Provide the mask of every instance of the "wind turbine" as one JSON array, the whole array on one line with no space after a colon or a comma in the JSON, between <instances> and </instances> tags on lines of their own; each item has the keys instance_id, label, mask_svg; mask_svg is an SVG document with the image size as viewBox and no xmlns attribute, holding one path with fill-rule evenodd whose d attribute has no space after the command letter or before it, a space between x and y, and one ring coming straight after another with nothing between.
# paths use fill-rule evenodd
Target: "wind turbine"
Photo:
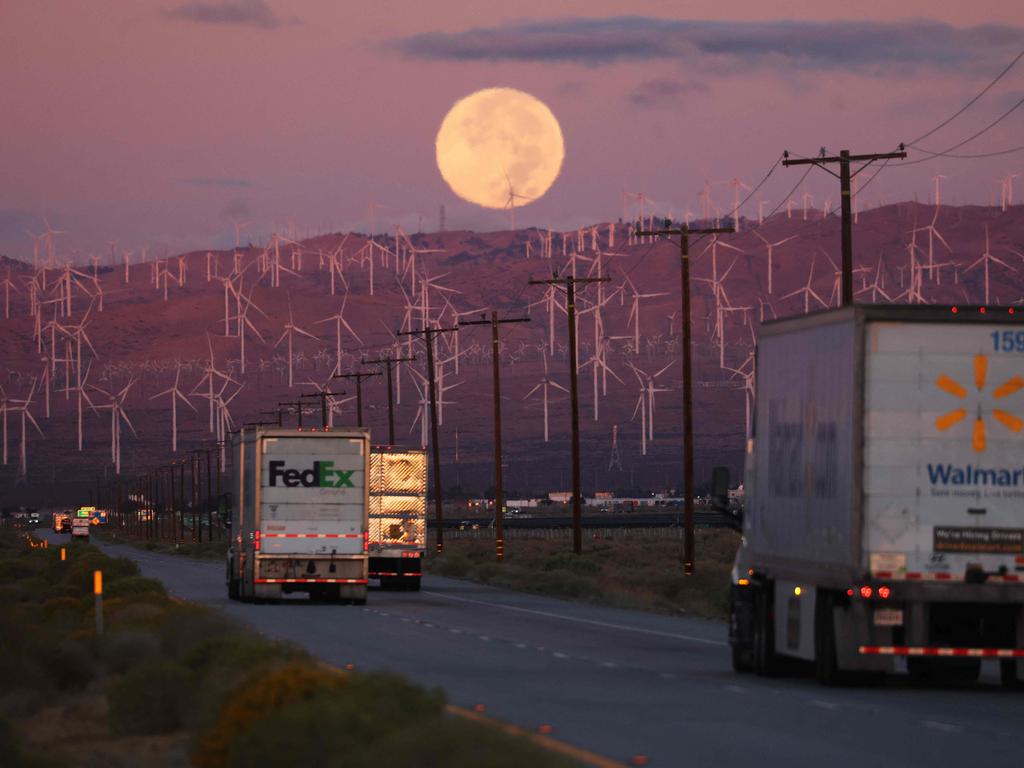
<instances>
[{"instance_id":1,"label":"wind turbine","mask_svg":"<svg viewBox=\"0 0 1024 768\"><path fill-rule=\"evenodd\" d=\"M320 324L334 321L336 328L336 343L335 372L340 373L341 371L340 367L342 358L342 329L343 327L355 338L358 343L362 344L362 340L344 317L344 312L347 301L348 294L347 291L342 300L341 306L336 314L314 322L314 324Z\"/></svg>"},{"instance_id":2,"label":"wind turbine","mask_svg":"<svg viewBox=\"0 0 1024 768\"><path fill-rule=\"evenodd\" d=\"M769 242L758 230L754 230L754 234L767 246L768 268L768 284L767 291L770 296L773 292L773 254L774 248L779 247L792 240L796 239L798 235L793 235L773 243Z\"/></svg>"},{"instance_id":3,"label":"wind turbine","mask_svg":"<svg viewBox=\"0 0 1024 768\"><path fill-rule=\"evenodd\" d=\"M990 253L990 242L988 225L985 226L985 251L977 260L967 267L965 271L969 271L980 265L983 265L984 275L984 291L985 295L984 302L987 306L990 301L990 263L998 264L1012 272L1017 271Z\"/></svg>"},{"instance_id":4,"label":"wind turbine","mask_svg":"<svg viewBox=\"0 0 1024 768\"><path fill-rule=\"evenodd\" d=\"M807 315L810 311L810 301L812 297L825 309L829 309L829 304L824 301L811 287L813 280L813 272L816 259L812 258L812 264L811 264L806 285L782 297L783 300L799 295L803 295L805 307L804 312Z\"/></svg>"},{"instance_id":5,"label":"wind turbine","mask_svg":"<svg viewBox=\"0 0 1024 768\"><path fill-rule=\"evenodd\" d=\"M514 211L517 198L528 202L533 201L535 198L517 194L507 173L504 173L508 188L508 197L504 207L509 210L511 229L515 231L515 224Z\"/></svg>"},{"instance_id":6,"label":"wind turbine","mask_svg":"<svg viewBox=\"0 0 1024 768\"><path fill-rule=\"evenodd\" d=\"M94 386L92 388L109 398L109 404L96 406L95 410L111 410L111 450L112 462L115 468L115 474L120 474L121 462L121 425L122 421L127 425L133 434L137 434L123 407L127 395L135 380L131 379L116 395Z\"/></svg>"},{"instance_id":7,"label":"wind turbine","mask_svg":"<svg viewBox=\"0 0 1024 768\"><path fill-rule=\"evenodd\" d=\"M288 362L288 385L289 389L293 387L293 346L294 336L297 334L305 336L314 340L319 341L318 337L295 325L293 316L289 293L288 305L289 311L289 321L284 327L284 331L274 346L277 347L287 338Z\"/></svg>"},{"instance_id":8,"label":"wind turbine","mask_svg":"<svg viewBox=\"0 0 1024 768\"><path fill-rule=\"evenodd\" d=\"M525 400L532 396L536 391L540 390L542 394L544 426L544 443L549 442L549 401L548 388L553 387L569 395L568 389L558 383L549 377L547 359L547 354L542 357L544 368L544 375L540 382L531 389L522 399Z\"/></svg>"},{"instance_id":9,"label":"wind turbine","mask_svg":"<svg viewBox=\"0 0 1024 768\"><path fill-rule=\"evenodd\" d=\"M181 367L180 362L176 368L175 380L172 387L149 398L152 400L169 394L171 398L172 422L172 452L177 453L177 403L179 399L195 412L198 412L184 393L180 390L179 386Z\"/></svg>"}]
</instances>

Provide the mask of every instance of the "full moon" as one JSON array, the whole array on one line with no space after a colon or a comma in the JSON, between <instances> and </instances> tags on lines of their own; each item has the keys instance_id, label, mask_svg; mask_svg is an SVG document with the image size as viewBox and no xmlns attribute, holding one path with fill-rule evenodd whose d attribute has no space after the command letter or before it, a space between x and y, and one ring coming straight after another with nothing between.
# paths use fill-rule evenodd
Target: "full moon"
<instances>
[{"instance_id":1,"label":"full moon","mask_svg":"<svg viewBox=\"0 0 1024 768\"><path fill-rule=\"evenodd\" d=\"M546 105L530 94L510 88L489 88L475 92L456 102L444 118L436 139L436 159L442 176L459 198L487 208L504 209L523 206L543 196L557 178L564 158L564 141L558 121Z\"/></svg>"}]
</instances>

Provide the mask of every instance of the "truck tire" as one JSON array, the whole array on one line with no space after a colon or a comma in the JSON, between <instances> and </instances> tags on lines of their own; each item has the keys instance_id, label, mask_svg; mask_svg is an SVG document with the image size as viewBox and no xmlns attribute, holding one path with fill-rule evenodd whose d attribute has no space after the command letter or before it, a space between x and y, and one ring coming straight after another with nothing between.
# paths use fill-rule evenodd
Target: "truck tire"
<instances>
[{"instance_id":1,"label":"truck tire","mask_svg":"<svg viewBox=\"0 0 1024 768\"><path fill-rule=\"evenodd\" d=\"M408 577L404 579L404 589L407 591L420 591L421 587L421 577L418 576L414 577Z\"/></svg>"},{"instance_id":2,"label":"truck tire","mask_svg":"<svg viewBox=\"0 0 1024 768\"><path fill-rule=\"evenodd\" d=\"M848 677L839 669L837 661L834 610L834 602L832 596L826 592L819 591L815 608L815 662L815 672L816 678L820 684L832 687L848 683Z\"/></svg>"},{"instance_id":3,"label":"truck tire","mask_svg":"<svg viewBox=\"0 0 1024 768\"><path fill-rule=\"evenodd\" d=\"M1017 662L1013 659L1002 659L1000 662L1000 676L1003 687L1012 690L1024 690L1024 681L1017 673Z\"/></svg>"},{"instance_id":4,"label":"truck tire","mask_svg":"<svg viewBox=\"0 0 1024 768\"><path fill-rule=\"evenodd\" d=\"M748 597L755 591L748 587L743 589L733 585L730 596L730 644L732 668L736 673L746 673L755 671L753 643L753 633L754 607Z\"/></svg>"},{"instance_id":5,"label":"truck tire","mask_svg":"<svg viewBox=\"0 0 1024 768\"><path fill-rule=\"evenodd\" d=\"M753 666L756 673L763 676L773 676L778 674L780 665L774 650L774 612L771 603L771 583L765 583L758 588L755 597L753 631Z\"/></svg>"},{"instance_id":6,"label":"truck tire","mask_svg":"<svg viewBox=\"0 0 1024 768\"><path fill-rule=\"evenodd\" d=\"M238 601L240 597L238 580L235 578L234 573L233 563L232 559L228 558L227 563L227 588L228 596L230 600Z\"/></svg>"}]
</instances>

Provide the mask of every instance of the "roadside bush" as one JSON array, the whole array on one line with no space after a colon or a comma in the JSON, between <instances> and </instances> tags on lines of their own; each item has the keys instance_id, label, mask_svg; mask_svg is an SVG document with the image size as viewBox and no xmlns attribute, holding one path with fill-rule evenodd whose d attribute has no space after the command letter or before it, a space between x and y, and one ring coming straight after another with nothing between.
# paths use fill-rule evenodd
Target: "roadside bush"
<instances>
[{"instance_id":1,"label":"roadside bush","mask_svg":"<svg viewBox=\"0 0 1024 768\"><path fill-rule=\"evenodd\" d=\"M107 632L98 642L98 653L108 671L118 674L128 671L133 667L157 659L160 654L160 640L153 632L140 629L125 629L125 630Z\"/></svg>"},{"instance_id":2,"label":"roadside bush","mask_svg":"<svg viewBox=\"0 0 1024 768\"><path fill-rule=\"evenodd\" d=\"M195 768L222 768L235 741L244 733L248 733L253 725L268 715L293 702L311 697L319 690L336 690L347 684L348 677L325 666L298 662L284 665L268 673L254 675L252 680L228 698L215 724L202 735L192 759ZM261 760L254 764L263 764Z\"/></svg>"},{"instance_id":3,"label":"roadside bush","mask_svg":"<svg viewBox=\"0 0 1024 768\"><path fill-rule=\"evenodd\" d=\"M433 558L431 570L439 575L456 578L461 578L466 576L472 568L473 564L468 557L460 553L442 554L434 559Z\"/></svg>"},{"instance_id":4,"label":"roadside bush","mask_svg":"<svg viewBox=\"0 0 1024 768\"><path fill-rule=\"evenodd\" d=\"M188 670L177 661L159 660L142 664L132 669L109 686L107 694L109 703L109 725L111 732L120 735L133 735L165 733L182 728L192 680Z\"/></svg>"},{"instance_id":5,"label":"roadside bush","mask_svg":"<svg viewBox=\"0 0 1024 768\"><path fill-rule=\"evenodd\" d=\"M72 637L64 640L53 646L47 644L42 646L41 663L46 676L59 690L80 690L95 678L97 673L96 660L91 647L83 640Z\"/></svg>"},{"instance_id":6,"label":"roadside bush","mask_svg":"<svg viewBox=\"0 0 1024 768\"><path fill-rule=\"evenodd\" d=\"M442 715L444 700L439 690L429 692L394 675L377 673L351 677L343 688L332 690L321 689L307 698L298 699L267 715L236 735L228 750L226 768L246 768L253 765L286 768L295 765L348 765L348 757L375 742L391 739L396 732L425 721L436 724ZM325 722L344 724L344 728L323 728ZM401 766L392 761L389 752L388 764ZM378 766L381 755L376 752Z\"/></svg>"},{"instance_id":7,"label":"roadside bush","mask_svg":"<svg viewBox=\"0 0 1024 768\"><path fill-rule=\"evenodd\" d=\"M166 591L161 582L154 579L137 576L129 576L115 581L103 590L106 599L115 599L122 598L129 602L139 599L147 600L157 598L166 598Z\"/></svg>"},{"instance_id":8,"label":"roadside bush","mask_svg":"<svg viewBox=\"0 0 1024 768\"><path fill-rule=\"evenodd\" d=\"M161 615L158 630L164 652L169 656L181 657L198 644L211 638L231 634L237 631L237 624L227 617L205 608L189 604L169 605Z\"/></svg>"},{"instance_id":9,"label":"roadside bush","mask_svg":"<svg viewBox=\"0 0 1024 768\"><path fill-rule=\"evenodd\" d=\"M253 674L255 669L261 675L274 666L299 661L309 661L308 654L296 647L272 642L247 634L233 634L212 638L199 643L186 653L183 662L196 682L193 704L186 719L190 727L207 728L216 721L226 696Z\"/></svg>"},{"instance_id":10,"label":"roadside bush","mask_svg":"<svg viewBox=\"0 0 1024 768\"><path fill-rule=\"evenodd\" d=\"M582 556L569 552L559 552L545 558L542 565L543 570L547 571L560 570L567 570L580 575L586 575L599 573L601 569L600 565L597 561L586 555Z\"/></svg>"},{"instance_id":11,"label":"roadside bush","mask_svg":"<svg viewBox=\"0 0 1024 768\"><path fill-rule=\"evenodd\" d=\"M56 768L62 764L49 758L34 756L22 747L16 737L14 729L7 721L0 719L0 756L2 756L4 768Z\"/></svg>"},{"instance_id":12,"label":"roadside bush","mask_svg":"<svg viewBox=\"0 0 1024 768\"><path fill-rule=\"evenodd\" d=\"M537 573L528 581L521 588L544 595L573 598L577 599L595 596L599 593L597 586L592 582L570 571L564 570L553 570Z\"/></svg>"}]
</instances>

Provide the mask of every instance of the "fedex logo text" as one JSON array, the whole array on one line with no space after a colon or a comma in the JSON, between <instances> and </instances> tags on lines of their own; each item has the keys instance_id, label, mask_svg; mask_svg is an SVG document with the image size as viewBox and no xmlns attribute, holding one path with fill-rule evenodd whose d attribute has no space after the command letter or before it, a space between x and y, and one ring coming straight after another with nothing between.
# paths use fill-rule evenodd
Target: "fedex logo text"
<instances>
[{"instance_id":1,"label":"fedex logo text","mask_svg":"<svg viewBox=\"0 0 1024 768\"><path fill-rule=\"evenodd\" d=\"M276 487L280 484L286 487L293 488L297 487L350 488L354 487L352 476L355 470L333 470L333 462L325 461L315 461L312 468L302 470L285 468L285 461L273 461L269 461L269 486Z\"/></svg>"}]
</instances>

